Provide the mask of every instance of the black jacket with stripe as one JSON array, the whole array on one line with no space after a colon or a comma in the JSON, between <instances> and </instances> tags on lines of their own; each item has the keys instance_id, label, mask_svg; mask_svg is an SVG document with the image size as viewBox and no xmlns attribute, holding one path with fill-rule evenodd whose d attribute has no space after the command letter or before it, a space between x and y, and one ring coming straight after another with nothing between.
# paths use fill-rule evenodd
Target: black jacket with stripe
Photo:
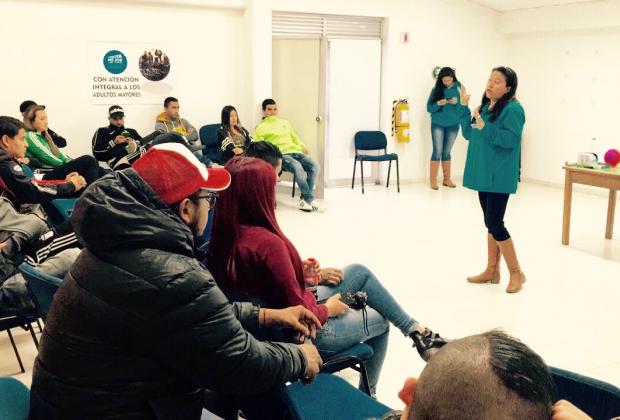
<instances>
[{"instance_id":1,"label":"black jacket with stripe","mask_svg":"<svg viewBox=\"0 0 620 420\"><path fill-rule=\"evenodd\" d=\"M56 198L66 197L72 195L75 191L75 187L71 182L59 181L40 181L25 174L23 166L15 161L5 150L0 148L0 195L5 197L10 200L14 207L19 211L26 205L36 204L40 204Z\"/></svg>"},{"instance_id":2,"label":"black jacket with stripe","mask_svg":"<svg viewBox=\"0 0 620 420\"><path fill-rule=\"evenodd\" d=\"M129 132L130 138L139 142L142 138L136 130L122 126L119 127L111 125L99 128L95 133L92 140L92 151L95 158L99 161L106 162L113 170L118 163L125 157L128 165L139 158L144 153L144 149L139 147L132 153L127 152L125 143L117 144L113 141L117 136L121 135L123 131Z\"/></svg>"}]
</instances>

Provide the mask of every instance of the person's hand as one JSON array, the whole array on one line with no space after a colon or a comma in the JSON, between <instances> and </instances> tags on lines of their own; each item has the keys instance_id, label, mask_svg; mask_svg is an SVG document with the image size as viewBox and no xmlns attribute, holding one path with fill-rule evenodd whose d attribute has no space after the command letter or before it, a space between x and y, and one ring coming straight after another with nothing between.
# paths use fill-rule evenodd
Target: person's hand
<instances>
[{"instance_id":1,"label":"person's hand","mask_svg":"<svg viewBox=\"0 0 620 420\"><path fill-rule=\"evenodd\" d=\"M305 379L313 379L319 372L323 364L323 362L316 347L310 343L307 343L298 345L304 354L306 361L307 366L304 375Z\"/></svg>"},{"instance_id":2,"label":"person's hand","mask_svg":"<svg viewBox=\"0 0 620 420\"><path fill-rule=\"evenodd\" d=\"M76 177L74 176L79 176L78 172L72 172L70 173L65 177L65 181L69 182L71 178Z\"/></svg>"},{"instance_id":3,"label":"person's hand","mask_svg":"<svg viewBox=\"0 0 620 420\"><path fill-rule=\"evenodd\" d=\"M243 153L243 149L239 147L234 147L232 150L232 151L235 155L239 155Z\"/></svg>"},{"instance_id":4,"label":"person's hand","mask_svg":"<svg viewBox=\"0 0 620 420\"><path fill-rule=\"evenodd\" d=\"M344 303L340 300L341 296L339 293L332 296L324 303L327 308L329 317L336 317L345 313L348 311L349 307Z\"/></svg>"},{"instance_id":5,"label":"person's hand","mask_svg":"<svg viewBox=\"0 0 620 420\"><path fill-rule=\"evenodd\" d=\"M437 100L437 104L440 106L443 106L447 104L448 101L446 99L442 99L438 101Z\"/></svg>"},{"instance_id":6,"label":"person's hand","mask_svg":"<svg viewBox=\"0 0 620 420\"><path fill-rule=\"evenodd\" d=\"M561 400L556 402L552 408L552 420L593 420L589 416L567 400Z\"/></svg>"},{"instance_id":7,"label":"person's hand","mask_svg":"<svg viewBox=\"0 0 620 420\"><path fill-rule=\"evenodd\" d=\"M451 104L455 104L457 103L457 99L454 97L451 98L446 101Z\"/></svg>"},{"instance_id":8,"label":"person's hand","mask_svg":"<svg viewBox=\"0 0 620 420\"><path fill-rule=\"evenodd\" d=\"M8 245L8 241L3 241L5 242L0 243L0 252L3 252L4 250Z\"/></svg>"},{"instance_id":9,"label":"person's hand","mask_svg":"<svg viewBox=\"0 0 620 420\"><path fill-rule=\"evenodd\" d=\"M302 148L303 153L307 155L309 154L309 148L308 150L307 146L303 145Z\"/></svg>"},{"instance_id":10,"label":"person's hand","mask_svg":"<svg viewBox=\"0 0 620 420\"><path fill-rule=\"evenodd\" d=\"M460 99L461 105L466 106L470 105L469 104L470 96L472 95L468 95L464 86L462 84L458 89L460 95Z\"/></svg>"},{"instance_id":11,"label":"person's hand","mask_svg":"<svg viewBox=\"0 0 620 420\"><path fill-rule=\"evenodd\" d=\"M86 182L84 178L76 173L73 173L73 176L68 176L66 180L66 181L70 182L74 185L75 189L75 191L78 191L85 187L87 183Z\"/></svg>"},{"instance_id":12,"label":"person's hand","mask_svg":"<svg viewBox=\"0 0 620 420\"><path fill-rule=\"evenodd\" d=\"M483 129L485 125L484 121L480 115L479 110L479 106L474 112L473 116L474 116L476 127L479 129Z\"/></svg>"},{"instance_id":13,"label":"person's hand","mask_svg":"<svg viewBox=\"0 0 620 420\"><path fill-rule=\"evenodd\" d=\"M26 165L30 163L30 159L26 157L22 157L24 158L17 158L17 162L21 164L26 164Z\"/></svg>"},{"instance_id":14,"label":"person's hand","mask_svg":"<svg viewBox=\"0 0 620 420\"><path fill-rule=\"evenodd\" d=\"M191 127L187 130L187 134L190 134L196 131L195 130L193 127Z\"/></svg>"},{"instance_id":15,"label":"person's hand","mask_svg":"<svg viewBox=\"0 0 620 420\"><path fill-rule=\"evenodd\" d=\"M275 325L293 329L299 333L302 338L309 337L316 338L316 330L322 328L319 320L311 311L300 305L294 307L290 307L283 309L261 309L264 313L265 326Z\"/></svg>"},{"instance_id":16,"label":"person's hand","mask_svg":"<svg viewBox=\"0 0 620 420\"><path fill-rule=\"evenodd\" d=\"M118 145L119 144L126 143L130 140L126 137L121 135L119 135L114 139L114 143Z\"/></svg>"},{"instance_id":17,"label":"person's hand","mask_svg":"<svg viewBox=\"0 0 620 420\"><path fill-rule=\"evenodd\" d=\"M331 268L326 268L324 269L319 269L320 283L329 286L334 286L338 285L341 281L343 277L343 271L339 269Z\"/></svg>"}]
</instances>

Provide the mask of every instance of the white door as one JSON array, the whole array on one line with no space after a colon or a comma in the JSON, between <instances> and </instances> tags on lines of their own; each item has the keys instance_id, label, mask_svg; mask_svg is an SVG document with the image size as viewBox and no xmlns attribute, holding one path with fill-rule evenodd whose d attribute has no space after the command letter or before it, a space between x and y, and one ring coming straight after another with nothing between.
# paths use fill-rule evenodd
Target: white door
<instances>
[{"instance_id":1,"label":"white door","mask_svg":"<svg viewBox=\"0 0 620 420\"><path fill-rule=\"evenodd\" d=\"M321 43L319 39L289 39L273 38L272 65L272 75L273 97L278 106L278 116L290 121L294 129L308 148L310 156L317 160L321 167L321 173L324 167L324 155L322 142L319 135L319 129L321 122L316 120L319 114L320 66L320 59ZM315 192L315 197L322 198L324 185L323 176L319 175ZM282 178L292 180L292 175L283 173Z\"/></svg>"},{"instance_id":2,"label":"white door","mask_svg":"<svg viewBox=\"0 0 620 420\"><path fill-rule=\"evenodd\" d=\"M327 107L326 172L327 185L342 184L345 179L351 180L354 157L354 135L356 131L379 130L380 124L381 49L381 40L366 40L332 39L329 43L327 65ZM371 165L365 163L365 178L371 176ZM359 167L356 174L359 179Z\"/></svg>"}]
</instances>

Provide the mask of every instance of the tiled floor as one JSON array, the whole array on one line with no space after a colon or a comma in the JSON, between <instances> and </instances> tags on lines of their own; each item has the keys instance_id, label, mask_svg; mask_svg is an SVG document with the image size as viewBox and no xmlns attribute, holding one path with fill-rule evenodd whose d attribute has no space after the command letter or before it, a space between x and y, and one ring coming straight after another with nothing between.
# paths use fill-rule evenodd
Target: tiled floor
<instances>
[{"instance_id":1,"label":"tiled floor","mask_svg":"<svg viewBox=\"0 0 620 420\"><path fill-rule=\"evenodd\" d=\"M327 190L326 200L327 212L307 214L296 210L290 195L280 194L277 214L281 224L303 257L316 257L323 266L340 267L353 262L363 263L372 269L406 309L418 320L446 337L459 337L499 327L518 337L542 355L548 364L598 378L620 386L620 304L620 227L616 227L616 239L604 240L607 197L576 192L573 196L573 218L570 247L560 245L562 217L562 190L532 184L521 185L518 195L509 201L506 224L514 239L524 272L529 279L522 292L513 296L505 293L507 273L504 265L501 285L469 285L464 277L480 272L486 262L486 242L480 210L474 192L461 188L432 191L420 183L403 185L400 194L380 186L368 188L365 195L347 188ZM409 341L393 328L388 352L378 390L378 399L394 408L401 407L396 395L406 376L416 376L424 367ZM36 351L28 333L15 331L20 352L29 371L16 377L29 384L32 364ZM0 333L0 375L16 375L18 368L6 333Z\"/></svg>"}]
</instances>

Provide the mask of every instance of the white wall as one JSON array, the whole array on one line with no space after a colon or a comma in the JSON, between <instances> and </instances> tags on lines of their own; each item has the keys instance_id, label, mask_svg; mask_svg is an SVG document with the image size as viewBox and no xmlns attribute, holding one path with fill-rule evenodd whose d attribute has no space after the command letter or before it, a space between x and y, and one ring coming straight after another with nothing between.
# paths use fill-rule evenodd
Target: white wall
<instances>
[{"instance_id":1,"label":"white wall","mask_svg":"<svg viewBox=\"0 0 620 420\"><path fill-rule=\"evenodd\" d=\"M617 85L620 48L620 1L609 1L506 13L501 16L502 29L507 35L509 56L520 79L517 95L523 104L526 112L526 123L523 140L523 175L525 179L557 184L564 182L564 175L561 166L566 161L575 162L579 152L592 150L598 153L601 159L606 150L613 147L620 148L620 140L617 133Z\"/></svg>"},{"instance_id":2,"label":"white wall","mask_svg":"<svg viewBox=\"0 0 620 420\"><path fill-rule=\"evenodd\" d=\"M251 57L253 69L252 98L256 121L259 117L259 103L271 94L271 14L272 10L383 17L387 18L386 38L383 73L382 108L381 127L386 133L390 133L392 100L401 97L410 97L412 131L412 143L404 145L391 142L394 151L401 156L401 179L420 179L426 177L431 152L430 133L430 120L425 108L428 95L434 83L431 74L435 65L448 65L457 68L457 75L477 98L482 93L491 68L504 63L507 57L505 37L498 33L499 13L463 0L395 0L380 2L373 0L316 0L311 2L300 0L252 0L246 13L250 30ZM465 142L459 139L453 151L454 169L456 175L462 174L466 150ZM410 32L410 44L400 44L399 37L400 32ZM281 110L284 118L287 110Z\"/></svg>"},{"instance_id":3,"label":"white wall","mask_svg":"<svg viewBox=\"0 0 620 420\"><path fill-rule=\"evenodd\" d=\"M1 78L0 114L19 116L18 107L22 100L31 99L46 105L50 121L50 127L68 139L67 152L73 156L91 153L90 141L96 128L107 124L107 105L91 105L88 89L88 64L86 56L89 41L160 42L173 47L176 58L171 71L177 71L174 96L180 99L181 113L195 126L219 121L221 108L226 104L235 104L242 115L248 115L248 62L245 36L243 10L217 7L217 2L212 6L204 0L199 6L183 5L170 6L128 2L50 2L20 1L0 2L0 14L5 17L0 28L3 50ZM163 105L126 105L126 124L145 135L153 131L155 115L162 110Z\"/></svg>"},{"instance_id":4,"label":"white wall","mask_svg":"<svg viewBox=\"0 0 620 420\"><path fill-rule=\"evenodd\" d=\"M407 96L411 101L412 143L393 147L401 156L401 175L403 180L425 178L431 151L429 117L425 110L425 101L433 83L430 72L436 64L456 67L458 76L476 97L481 93L490 68L506 61L505 39L497 32L500 14L463 0L394 0L383 2L372 0L312 0L235 0L227 4L221 0L146 0L98 2L94 1L46 1L26 0L0 2L2 16L14 16L0 25L0 36L3 42L2 94L0 98L0 113L18 116L18 103L27 98L47 105L51 127L68 138L70 155L90 153L90 140L95 129L106 124L106 106L93 106L82 81L88 73L86 54L88 41L161 42L174 45L178 52L177 68L181 69L174 94L181 100L182 113L196 126L217 121L222 106L230 103L237 106L244 124L251 127L260 120L259 103L271 94L271 14L272 10L376 16L387 18L383 74L381 128L390 133L392 99ZM145 134L151 130L152 120L161 107L153 105L126 106L126 124ZM453 156L456 176L462 172L466 148L462 140L455 145ZM400 32L410 32L410 44L399 43Z\"/></svg>"}]
</instances>

